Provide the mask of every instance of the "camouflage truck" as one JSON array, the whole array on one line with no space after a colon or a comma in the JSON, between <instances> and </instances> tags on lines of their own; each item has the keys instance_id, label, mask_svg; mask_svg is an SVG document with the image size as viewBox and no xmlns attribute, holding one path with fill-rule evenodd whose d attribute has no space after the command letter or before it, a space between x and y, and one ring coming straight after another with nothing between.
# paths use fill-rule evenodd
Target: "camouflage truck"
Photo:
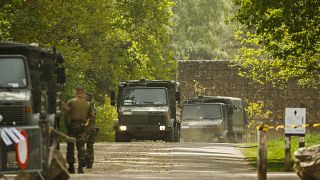
<instances>
[{"instance_id":1,"label":"camouflage truck","mask_svg":"<svg viewBox=\"0 0 320 180\"><path fill-rule=\"evenodd\" d=\"M55 49L50 50L31 45L13 42L0 42L0 114L2 118L0 125L38 125L39 120L46 118L49 120L51 125L57 127L58 125L57 121L56 121L60 114L60 103L58 103L60 98L60 91L62 86L65 82L65 77L63 63L63 56L57 53Z\"/></svg>"},{"instance_id":2,"label":"camouflage truck","mask_svg":"<svg viewBox=\"0 0 320 180\"><path fill-rule=\"evenodd\" d=\"M55 176L49 174L49 151L50 139L49 125L54 129L58 129L60 114L60 92L65 81L64 65L64 60L62 55L56 52L56 48L48 49L44 49L37 46L15 42L0 42L0 131L2 136L0 138L0 174L25 172L35 174L46 179L54 178ZM14 141L12 132L19 132L26 137L19 140ZM21 161L19 157L24 157L23 164ZM11 139L2 138L9 135ZM22 153L22 156L17 155Z\"/></svg>"},{"instance_id":3,"label":"camouflage truck","mask_svg":"<svg viewBox=\"0 0 320 180\"><path fill-rule=\"evenodd\" d=\"M187 100L183 103L182 108L181 119L182 123L181 130L181 136L184 141L212 141L217 140L220 142L240 142L242 139L246 124L246 120L245 111L242 100L240 98L219 96L199 96L199 97Z\"/></svg>"},{"instance_id":4,"label":"camouflage truck","mask_svg":"<svg viewBox=\"0 0 320 180\"><path fill-rule=\"evenodd\" d=\"M179 83L175 81L155 80L147 80L144 79L140 80L135 80L120 82L117 100L117 106L118 118L115 122L114 128L115 132L115 142L128 142L133 139L140 140L163 140L167 142L178 142L180 139L180 130L181 124L179 119L177 119L176 112L176 107L180 100ZM115 96L115 92L111 92L111 104L116 106Z\"/></svg>"}]
</instances>

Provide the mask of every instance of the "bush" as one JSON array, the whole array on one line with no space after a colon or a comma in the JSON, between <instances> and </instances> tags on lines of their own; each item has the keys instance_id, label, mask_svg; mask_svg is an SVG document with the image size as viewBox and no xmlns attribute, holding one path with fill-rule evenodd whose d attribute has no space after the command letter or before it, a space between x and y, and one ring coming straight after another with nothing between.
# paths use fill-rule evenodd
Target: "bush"
<instances>
[{"instance_id":1,"label":"bush","mask_svg":"<svg viewBox=\"0 0 320 180\"><path fill-rule=\"evenodd\" d=\"M96 119L96 127L100 129L100 130L98 133L96 140L98 142L109 142L114 141L114 132L113 128L114 124L114 120L118 117L117 116L116 108L110 105L110 98L108 97L105 98L105 103L100 106L96 107L97 112Z\"/></svg>"}]
</instances>

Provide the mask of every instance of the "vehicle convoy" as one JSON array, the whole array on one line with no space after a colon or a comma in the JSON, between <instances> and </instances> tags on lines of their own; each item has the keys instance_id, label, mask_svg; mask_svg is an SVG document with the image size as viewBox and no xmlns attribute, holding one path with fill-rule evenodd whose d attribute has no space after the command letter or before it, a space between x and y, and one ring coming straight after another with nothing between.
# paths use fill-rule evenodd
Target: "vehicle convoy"
<instances>
[{"instance_id":1,"label":"vehicle convoy","mask_svg":"<svg viewBox=\"0 0 320 180\"><path fill-rule=\"evenodd\" d=\"M181 138L185 141L211 141L218 140L218 142L241 142L243 134L245 130L246 120L245 112L242 100L240 98L219 96L200 96L193 99L189 99L184 102L182 106L181 121L182 121L181 130Z\"/></svg>"},{"instance_id":2,"label":"vehicle convoy","mask_svg":"<svg viewBox=\"0 0 320 180\"><path fill-rule=\"evenodd\" d=\"M0 139L0 174L11 173L17 173L23 170L29 173L35 172L44 178L47 175L44 169L47 168L49 152L47 145L49 145L49 137L44 137L45 131L49 135L48 129L41 128L40 122L44 122L57 129L59 125L60 111L60 92L65 81L64 64L64 60L62 55L56 52L56 48L48 49L44 49L37 46L15 42L0 42L0 130L1 134ZM13 132L20 138L15 140ZM20 131L25 138L18 136ZM20 151L25 154L19 157ZM21 164L21 157L25 159Z\"/></svg>"},{"instance_id":3,"label":"vehicle convoy","mask_svg":"<svg viewBox=\"0 0 320 180\"><path fill-rule=\"evenodd\" d=\"M63 63L63 56L57 53L55 49L50 50L31 45L13 42L0 42L0 113L2 117L1 126L6 125L38 125L39 120L42 118L49 118L51 126L57 126L56 120L60 113L60 104L56 102L59 101L61 88L65 81L65 77Z\"/></svg>"},{"instance_id":4,"label":"vehicle convoy","mask_svg":"<svg viewBox=\"0 0 320 180\"><path fill-rule=\"evenodd\" d=\"M144 79L140 80L133 80L120 82L117 100L117 106L118 118L115 122L114 128L115 132L115 142L127 142L133 139L140 140L163 140L169 142L176 142L180 140L180 130L181 124L179 119L177 119L176 112L176 106L180 101L179 83L175 81L155 80L149 80ZM115 96L115 92L111 92L111 104L116 106Z\"/></svg>"}]
</instances>

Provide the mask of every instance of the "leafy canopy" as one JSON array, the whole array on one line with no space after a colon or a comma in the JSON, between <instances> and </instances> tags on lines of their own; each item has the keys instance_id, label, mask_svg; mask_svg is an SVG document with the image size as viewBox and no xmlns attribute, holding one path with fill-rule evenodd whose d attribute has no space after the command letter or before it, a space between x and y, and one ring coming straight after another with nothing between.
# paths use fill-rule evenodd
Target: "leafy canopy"
<instances>
[{"instance_id":1,"label":"leafy canopy","mask_svg":"<svg viewBox=\"0 0 320 180\"><path fill-rule=\"evenodd\" d=\"M319 85L320 73L320 2L317 0L297 0L293 1L279 0L262 1L258 0L233 0L240 7L233 19L235 22L239 23L236 34L237 39L241 41L242 45L236 58L236 63L241 66L242 75L250 77L260 82L273 82L273 84L285 83L291 79L298 80L298 83L302 85L314 86Z\"/></svg>"},{"instance_id":2,"label":"leafy canopy","mask_svg":"<svg viewBox=\"0 0 320 180\"><path fill-rule=\"evenodd\" d=\"M233 10L233 5L231 0L176 0L172 9L174 14L173 19L174 26L171 38L171 45L174 50L174 58L180 60L206 60L228 58L232 53L234 46L232 38L233 36L233 31L231 27L225 23L226 18L230 15Z\"/></svg>"}]
</instances>

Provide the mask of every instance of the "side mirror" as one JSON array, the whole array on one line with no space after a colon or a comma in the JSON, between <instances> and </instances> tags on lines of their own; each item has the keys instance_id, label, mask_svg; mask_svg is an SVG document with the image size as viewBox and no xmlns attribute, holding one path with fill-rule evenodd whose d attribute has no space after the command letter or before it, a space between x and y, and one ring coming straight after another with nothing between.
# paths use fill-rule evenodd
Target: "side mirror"
<instances>
[{"instance_id":1,"label":"side mirror","mask_svg":"<svg viewBox=\"0 0 320 180\"><path fill-rule=\"evenodd\" d=\"M111 105L114 106L116 105L115 98L115 93L113 90L111 93L110 99L111 97Z\"/></svg>"},{"instance_id":2,"label":"side mirror","mask_svg":"<svg viewBox=\"0 0 320 180\"><path fill-rule=\"evenodd\" d=\"M176 100L176 102L177 100L179 104L180 102L180 92L176 92L175 96Z\"/></svg>"}]
</instances>

